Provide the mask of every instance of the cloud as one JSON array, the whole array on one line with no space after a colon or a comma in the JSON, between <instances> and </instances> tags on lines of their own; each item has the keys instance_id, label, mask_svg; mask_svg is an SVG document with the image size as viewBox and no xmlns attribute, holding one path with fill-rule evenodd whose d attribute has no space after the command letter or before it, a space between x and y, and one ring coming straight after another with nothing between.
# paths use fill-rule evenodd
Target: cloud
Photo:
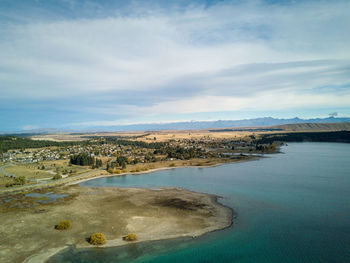
<instances>
[{"instance_id":1,"label":"cloud","mask_svg":"<svg viewBox=\"0 0 350 263\"><path fill-rule=\"evenodd\" d=\"M94 7L71 0L62 2L72 17L57 16L53 19L33 19L20 23L5 23L0 31L0 103L6 105L21 100L29 104L35 103L44 105L46 101L51 101L64 109L85 113L94 112L109 118L130 118L141 115L164 114L252 109L272 109L303 107L331 107L344 102L349 95L350 75L350 37L348 30L350 23L348 12L350 5L349 1L306 1L284 4L269 4L263 1L233 2L221 2L205 6L201 4L186 5L181 8L157 6L152 9L135 1L126 13L116 8L107 10L101 3ZM85 16L77 15L81 7Z\"/></svg>"},{"instance_id":2,"label":"cloud","mask_svg":"<svg viewBox=\"0 0 350 263\"><path fill-rule=\"evenodd\" d=\"M31 130L39 128L38 127L34 125L25 125L21 128L24 130Z\"/></svg>"}]
</instances>

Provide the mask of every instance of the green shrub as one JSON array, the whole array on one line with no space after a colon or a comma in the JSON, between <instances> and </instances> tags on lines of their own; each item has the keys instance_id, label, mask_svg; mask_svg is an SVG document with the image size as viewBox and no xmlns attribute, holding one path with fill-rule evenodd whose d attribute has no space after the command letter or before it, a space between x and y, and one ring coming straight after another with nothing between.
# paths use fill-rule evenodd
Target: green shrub
<instances>
[{"instance_id":1,"label":"green shrub","mask_svg":"<svg viewBox=\"0 0 350 263\"><path fill-rule=\"evenodd\" d=\"M138 237L136 233L130 233L123 238L125 241L135 241L139 238Z\"/></svg>"},{"instance_id":2,"label":"green shrub","mask_svg":"<svg viewBox=\"0 0 350 263\"><path fill-rule=\"evenodd\" d=\"M18 185L24 185L26 182L26 180L24 176L21 176L14 178L12 182L8 182L4 185L7 187L10 187Z\"/></svg>"},{"instance_id":3,"label":"green shrub","mask_svg":"<svg viewBox=\"0 0 350 263\"><path fill-rule=\"evenodd\" d=\"M15 180L15 184L18 185L24 185L26 182L26 180L24 176L18 176L20 177L16 177Z\"/></svg>"},{"instance_id":4,"label":"green shrub","mask_svg":"<svg viewBox=\"0 0 350 263\"><path fill-rule=\"evenodd\" d=\"M58 230L66 230L70 228L71 228L72 224L70 220L65 220L61 221L58 225L57 224L55 228Z\"/></svg>"},{"instance_id":5,"label":"green shrub","mask_svg":"<svg viewBox=\"0 0 350 263\"><path fill-rule=\"evenodd\" d=\"M97 233L93 234L90 238L89 243L95 245L101 245L105 244L107 240L104 234L102 233Z\"/></svg>"}]
</instances>

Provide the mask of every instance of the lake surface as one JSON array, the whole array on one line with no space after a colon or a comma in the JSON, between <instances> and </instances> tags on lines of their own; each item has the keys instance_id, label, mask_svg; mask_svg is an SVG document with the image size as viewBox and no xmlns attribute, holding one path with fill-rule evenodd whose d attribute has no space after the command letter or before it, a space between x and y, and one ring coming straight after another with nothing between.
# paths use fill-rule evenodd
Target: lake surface
<instances>
[{"instance_id":1,"label":"lake surface","mask_svg":"<svg viewBox=\"0 0 350 263\"><path fill-rule=\"evenodd\" d=\"M350 262L350 144L324 143L294 143L282 148L282 154L277 154L257 160L208 168L180 168L139 175L95 179L81 184L85 186L150 187L173 186L220 195L222 203L233 208L237 217L234 221L233 227L205 235L196 239L180 239L132 244L123 247L100 249L68 249L52 257L48 262L53 263L71 262L78 263L102 262L106 263L119 262L226 262L260 263L271 262L311 263Z\"/></svg>"}]
</instances>

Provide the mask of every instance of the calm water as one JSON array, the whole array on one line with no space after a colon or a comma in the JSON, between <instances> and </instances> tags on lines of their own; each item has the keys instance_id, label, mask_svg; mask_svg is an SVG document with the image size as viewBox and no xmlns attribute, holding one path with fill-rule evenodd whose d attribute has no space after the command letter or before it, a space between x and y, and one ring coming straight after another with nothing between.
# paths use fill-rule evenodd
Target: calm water
<instances>
[{"instance_id":1,"label":"calm water","mask_svg":"<svg viewBox=\"0 0 350 263\"><path fill-rule=\"evenodd\" d=\"M82 184L86 186L150 187L165 186L175 186L197 191L217 194L223 196L221 202L233 208L237 216L233 227L222 231L211 233L197 239L183 239L133 244L124 247L103 249L66 250L50 259L49 263L74 262L102 262L106 263L117 262L242 262L279 262L304 263L323 262L350 262L350 144L318 143L296 143L282 148L283 154L278 154L255 161L232 164L210 168L181 168L142 175L131 175L120 177L95 179Z\"/></svg>"}]
</instances>

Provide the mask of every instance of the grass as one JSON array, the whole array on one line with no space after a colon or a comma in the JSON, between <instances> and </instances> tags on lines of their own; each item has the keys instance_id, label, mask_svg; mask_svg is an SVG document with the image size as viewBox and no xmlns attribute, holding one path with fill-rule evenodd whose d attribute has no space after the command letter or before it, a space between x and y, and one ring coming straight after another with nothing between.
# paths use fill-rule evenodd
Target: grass
<instances>
[{"instance_id":1,"label":"grass","mask_svg":"<svg viewBox=\"0 0 350 263\"><path fill-rule=\"evenodd\" d=\"M3 169L7 172L16 176L23 176L28 179L37 179L41 178L52 177L52 174L49 173L45 171L40 170L36 168L33 168L27 165L23 165L21 164L19 165L9 166Z\"/></svg>"},{"instance_id":2,"label":"grass","mask_svg":"<svg viewBox=\"0 0 350 263\"><path fill-rule=\"evenodd\" d=\"M70 172L72 169L72 173L70 174L79 174L87 171L90 170L89 167L80 166L76 165L70 165L68 160L56 160L52 161L44 161L37 165L41 167L43 164L45 167L45 171L57 172L55 171L58 170L62 173L64 174L65 171Z\"/></svg>"},{"instance_id":3,"label":"grass","mask_svg":"<svg viewBox=\"0 0 350 263\"><path fill-rule=\"evenodd\" d=\"M17 176L23 176L27 179L43 179L45 178L50 179L58 173L62 174L66 174L70 176L78 175L85 172L89 171L90 169L89 167L85 167L73 165L69 165L67 160L57 160L53 161L44 161L39 163L23 164L14 164L10 166L5 167L4 170L10 174Z\"/></svg>"}]
</instances>

